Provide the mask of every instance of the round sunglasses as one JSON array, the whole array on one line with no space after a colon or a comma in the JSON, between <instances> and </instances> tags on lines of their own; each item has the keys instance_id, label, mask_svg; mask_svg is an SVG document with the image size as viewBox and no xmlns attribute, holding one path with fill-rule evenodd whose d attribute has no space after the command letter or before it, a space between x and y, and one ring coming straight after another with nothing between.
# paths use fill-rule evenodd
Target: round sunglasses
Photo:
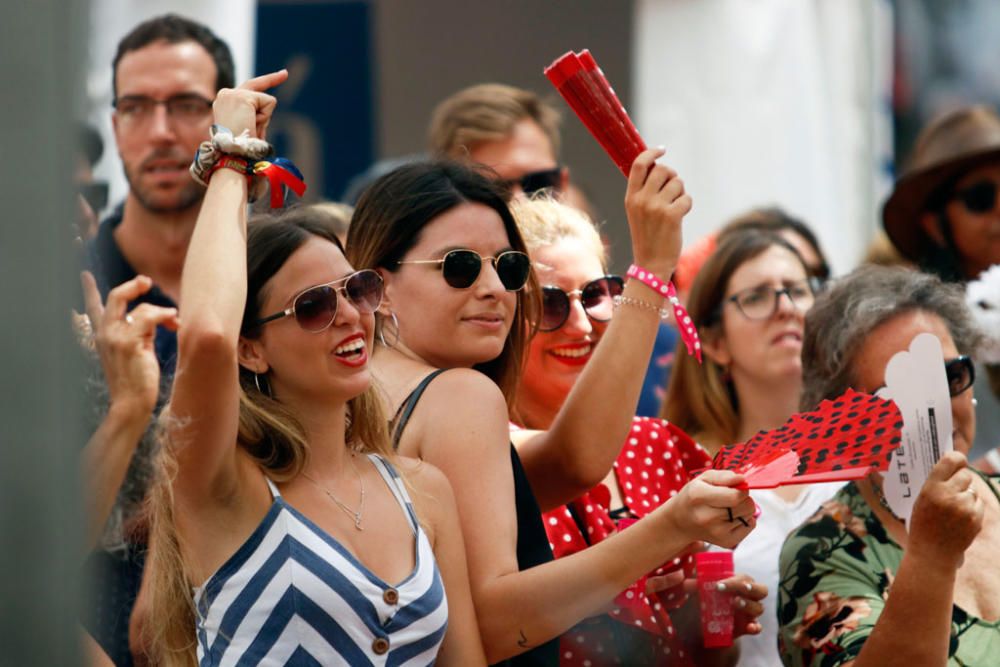
<instances>
[{"instance_id":1,"label":"round sunglasses","mask_svg":"<svg viewBox=\"0 0 1000 667\"><path fill-rule=\"evenodd\" d=\"M466 249L455 249L446 253L442 259L432 260L401 260L396 264L437 264L441 266L443 277L448 285L457 289L465 289L474 285L480 274L483 262L490 261L506 291L518 291L526 285L530 271L530 260L525 253L512 250L502 252L494 257L483 257L474 251Z\"/></svg>"},{"instance_id":2,"label":"round sunglasses","mask_svg":"<svg viewBox=\"0 0 1000 667\"><path fill-rule=\"evenodd\" d=\"M572 308L571 299L578 298L587 316L594 321L605 322L611 319L614 308L614 297L621 295L624 288L624 281L620 276L607 275L584 284L580 289L567 292L557 286L542 286L542 317L538 329L543 332L555 331L564 325L568 319Z\"/></svg>"},{"instance_id":3,"label":"round sunglasses","mask_svg":"<svg viewBox=\"0 0 1000 667\"><path fill-rule=\"evenodd\" d=\"M295 296L290 307L284 310L256 320L255 327L289 316L294 316L298 324L303 330L316 333L325 330L334 322L338 309L338 291L361 313L374 313L381 303L383 294L383 280L375 270L365 269L331 282L307 288Z\"/></svg>"}]
</instances>

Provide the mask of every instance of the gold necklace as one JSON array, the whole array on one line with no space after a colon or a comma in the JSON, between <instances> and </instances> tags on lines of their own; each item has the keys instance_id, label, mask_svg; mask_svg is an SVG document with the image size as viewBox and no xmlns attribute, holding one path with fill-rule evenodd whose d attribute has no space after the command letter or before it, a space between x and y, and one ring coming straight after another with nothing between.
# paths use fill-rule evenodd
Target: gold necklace
<instances>
[{"instance_id":1,"label":"gold necklace","mask_svg":"<svg viewBox=\"0 0 1000 667\"><path fill-rule=\"evenodd\" d=\"M365 499L365 490L362 477L354 462L354 455L352 451L349 461L358 479L360 488L360 498L357 510L352 509L338 498L326 487L306 473L301 473L304 477L315 485L321 490L343 511L354 520L356 529L360 531L363 530L362 523L362 515Z\"/></svg>"}]
</instances>

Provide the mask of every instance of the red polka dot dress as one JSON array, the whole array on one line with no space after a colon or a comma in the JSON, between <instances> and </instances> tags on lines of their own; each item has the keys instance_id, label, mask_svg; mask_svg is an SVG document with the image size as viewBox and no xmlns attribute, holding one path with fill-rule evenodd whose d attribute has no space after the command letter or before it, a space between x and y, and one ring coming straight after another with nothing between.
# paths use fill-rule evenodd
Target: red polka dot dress
<instances>
[{"instance_id":1,"label":"red polka dot dress","mask_svg":"<svg viewBox=\"0 0 1000 667\"><path fill-rule=\"evenodd\" d=\"M571 503L544 514L545 527L556 559L574 553L599 542L647 514L676 494L692 476L692 471L708 468L711 461L706 452L681 430L660 419L636 416L628 438L614 464L614 470L630 519L612 519L611 493L603 482ZM597 667L605 665L694 665L675 630L668 613L687 601L679 586L648 596L644 594L646 576L615 598L615 607L610 613L582 621L560 638L560 665L576 667ZM689 576L694 572L693 556L685 556L668 562L650 575L661 574L683 567Z\"/></svg>"}]
</instances>

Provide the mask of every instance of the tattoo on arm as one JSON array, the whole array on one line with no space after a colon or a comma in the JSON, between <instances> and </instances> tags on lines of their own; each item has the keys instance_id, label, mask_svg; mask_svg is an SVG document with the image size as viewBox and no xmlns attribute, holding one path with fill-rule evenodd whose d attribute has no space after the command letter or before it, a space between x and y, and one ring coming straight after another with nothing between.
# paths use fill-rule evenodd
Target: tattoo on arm
<instances>
[{"instance_id":1,"label":"tattoo on arm","mask_svg":"<svg viewBox=\"0 0 1000 667\"><path fill-rule=\"evenodd\" d=\"M520 636L517 642L518 646L522 648L528 648L528 640L522 628L518 631Z\"/></svg>"}]
</instances>

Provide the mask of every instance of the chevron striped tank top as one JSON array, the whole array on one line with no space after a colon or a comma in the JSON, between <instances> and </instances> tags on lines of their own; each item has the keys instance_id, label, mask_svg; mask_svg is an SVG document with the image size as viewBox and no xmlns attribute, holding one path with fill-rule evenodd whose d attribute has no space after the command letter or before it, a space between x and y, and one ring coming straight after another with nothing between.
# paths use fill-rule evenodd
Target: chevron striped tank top
<instances>
[{"instance_id":1,"label":"chevron striped tank top","mask_svg":"<svg viewBox=\"0 0 1000 667\"><path fill-rule=\"evenodd\" d=\"M408 495L394 468L381 457L368 455L406 514L415 536L415 565L412 573L396 586L379 579L336 540L286 502L269 479L273 503L259 526L241 547L203 586L193 590L197 614L198 659L201 667L257 665L432 665L446 631L448 610L444 589L430 543L418 523Z\"/></svg>"}]
</instances>

